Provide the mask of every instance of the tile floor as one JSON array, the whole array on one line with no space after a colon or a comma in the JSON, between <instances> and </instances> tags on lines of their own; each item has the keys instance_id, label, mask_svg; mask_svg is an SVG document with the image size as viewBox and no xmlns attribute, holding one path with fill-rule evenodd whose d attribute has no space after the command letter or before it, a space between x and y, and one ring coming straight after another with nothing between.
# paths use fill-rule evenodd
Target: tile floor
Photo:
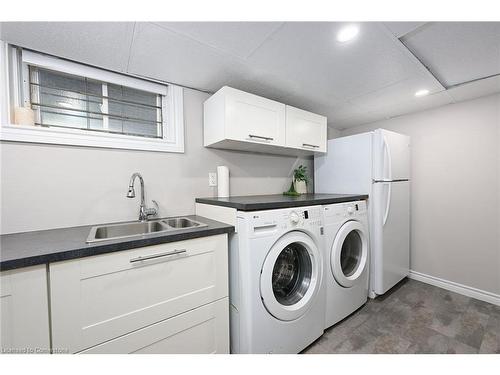
<instances>
[{"instance_id":1,"label":"tile floor","mask_svg":"<svg viewBox=\"0 0 500 375\"><path fill-rule=\"evenodd\" d=\"M413 280L404 280L385 295L374 300L369 300L364 306L342 321L325 331L324 335L302 352L308 354L349 353L500 353L500 307L451 292Z\"/></svg>"}]
</instances>

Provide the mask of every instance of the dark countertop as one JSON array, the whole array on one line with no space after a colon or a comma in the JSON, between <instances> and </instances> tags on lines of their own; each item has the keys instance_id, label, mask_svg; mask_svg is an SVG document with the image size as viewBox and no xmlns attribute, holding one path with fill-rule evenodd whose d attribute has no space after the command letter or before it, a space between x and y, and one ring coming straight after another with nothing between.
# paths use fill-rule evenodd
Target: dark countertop
<instances>
[{"instance_id":1,"label":"dark countertop","mask_svg":"<svg viewBox=\"0 0 500 375\"><path fill-rule=\"evenodd\" d=\"M211 198L196 198L196 202L201 203L229 207L244 211L250 211L270 209L284 208L306 206L340 203L368 199L368 195L358 194L354 195L350 194L304 194L296 197L286 196L282 194L274 195L239 196L224 198L215 197Z\"/></svg>"},{"instance_id":2,"label":"dark countertop","mask_svg":"<svg viewBox=\"0 0 500 375\"><path fill-rule=\"evenodd\" d=\"M86 240L93 225L38 231L10 234L0 236L0 271L30 266L96 255L171 242L179 241L219 234L235 232L233 226L196 215L184 216L185 217L208 224L208 226L200 228L187 229L180 231L165 232L138 237L133 237L96 242L87 244Z\"/></svg>"}]
</instances>

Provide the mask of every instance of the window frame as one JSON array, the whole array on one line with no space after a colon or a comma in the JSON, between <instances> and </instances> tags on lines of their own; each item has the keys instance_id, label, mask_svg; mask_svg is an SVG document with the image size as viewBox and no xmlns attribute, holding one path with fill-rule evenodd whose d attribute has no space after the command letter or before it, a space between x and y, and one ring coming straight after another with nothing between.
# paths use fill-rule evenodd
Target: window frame
<instances>
[{"instance_id":1,"label":"window frame","mask_svg":"<svg viewBox=\"0 0 500 375\"><path fill-rule=\"evenodd\" d=\"M66 145L166 152L184 153L184 148L183 90L180 86L155 82L94 67L23 49L19 49L0 40L0 65L2 69L0 73L0 140L5 141ZM100 81L129 87L162 95L163 130L162 134L163 138L149 138L145 137L85 130L74 128L61 128L14 124L14 107L29 104L29 78L28 65L33 65L59 72L81 76Z\"/></svg>"}]
</instances>

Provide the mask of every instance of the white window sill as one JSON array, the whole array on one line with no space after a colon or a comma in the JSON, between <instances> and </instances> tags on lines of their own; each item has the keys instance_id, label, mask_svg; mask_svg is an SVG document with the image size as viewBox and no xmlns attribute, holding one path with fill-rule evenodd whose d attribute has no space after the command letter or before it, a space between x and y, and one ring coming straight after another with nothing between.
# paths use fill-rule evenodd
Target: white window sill
<instances>
[{"instance_id":1,"label":"white window sill","mask_svg":"<svg viewBox=\"0 0 500 375\"><path fill-rule=\"evenodd\" d=\"M9 125L0 126L0 140L5 141L63 145L105 148L152 151L159 152L171 152L180 153L184 152L184 148L183 143L179 145L174 142L170 142L165 139L158 139L128 136L117 134L111 134L88 131L84 131L76 129L68 129L46 128L40 126L22 125Z\"/></svg>"}]
</instances>

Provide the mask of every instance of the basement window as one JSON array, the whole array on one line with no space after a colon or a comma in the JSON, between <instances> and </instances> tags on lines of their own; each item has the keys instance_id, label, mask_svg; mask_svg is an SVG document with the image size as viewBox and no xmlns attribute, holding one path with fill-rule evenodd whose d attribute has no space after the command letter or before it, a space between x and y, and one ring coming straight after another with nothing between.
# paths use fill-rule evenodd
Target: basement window
<instances>
[{"instance_id":1,"label":"basement window","mask_svg":"<svg viewBox=\"0 0 500 375\"><path fill-rule=\"evenodd\" d=\"M8 71L10 106L5 122L2 118L1 139L14 141L142 150L173 152L184 152L182 104L182 88L172 85L162 84L108 71L34 52L8 46L4 44L1 59L9 64ZM22 113L26 114L26 108L30 109L26 118L22 118ZM16 114L20 107L24 107L20 116Z\"/></svg>"}]
</instances>

